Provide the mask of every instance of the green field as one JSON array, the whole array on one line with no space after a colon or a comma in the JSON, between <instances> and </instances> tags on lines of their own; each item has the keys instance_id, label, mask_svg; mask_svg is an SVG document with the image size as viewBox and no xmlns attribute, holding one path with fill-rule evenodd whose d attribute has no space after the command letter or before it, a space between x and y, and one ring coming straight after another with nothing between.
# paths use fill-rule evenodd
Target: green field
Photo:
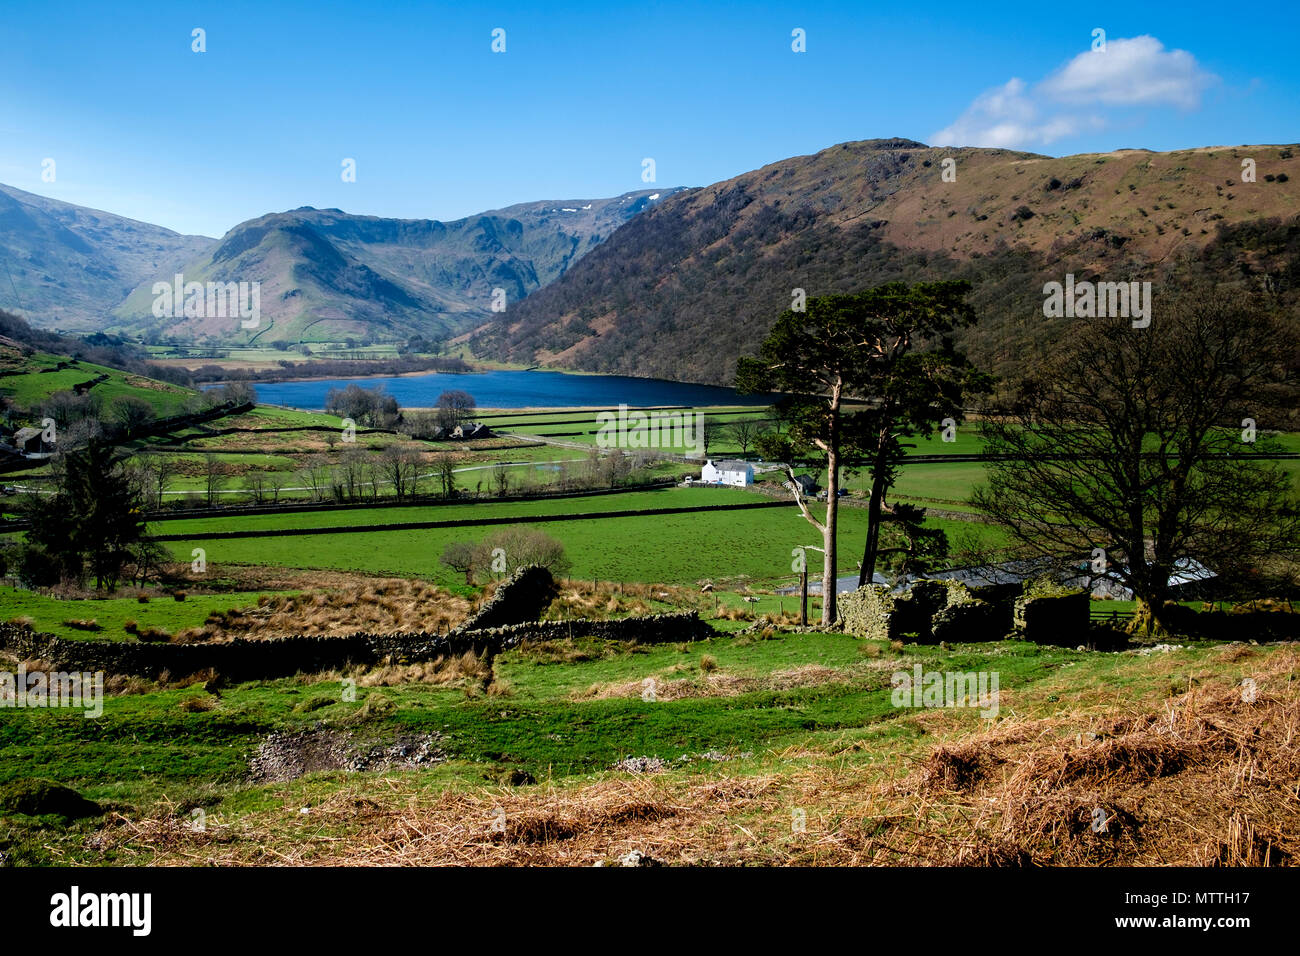
<instances>
[{"instance_id":1,"label":"green field","mask_svg":"<svg viewBox=\"0 0 1300 956\"><path fill-rule=\"evenodd\" d=\"M344 509L335 511L181 519L153 523L149 533L173 535L200 532L239 531L263 531L294 528L323 528L342 525L388 524L421 521L472 520L482 518L519 517L565 513L588 513L638 509L688 507L756 502L764 500L751 493L736 489L710 488L667 488L654 490L526 501L487 501L474 504L450 504Z\"/></svg>"},{"instance_id":2,"label":"green field","mask_svg":"<svg viewBox=\"0 0 1300 956\"><path fill-rule=\"evenodd\" d=\"M820 537L791 504L782 508L585 519L528 524L562 541L573 564L571 576L584 579L689 585L706 580L733 582L791 583L791 550L796 547L820 544ZM248 538L167 542L177 559L188 560L192 547L204 547L210 569L225 563L293 568L323 568L417 577L450 586L459 578L438 561L447 543L459 540L480 540L496 529L465 527L276 537L274 518L320 528L351 521L353 511L329 515L290 515L256 519L268 533ZM847 507L841 511L839 572L855 572L864 541L867 510ZM953 534L970 530L992 547L1006 543L1000 530L987 525L934 519L933 524ZM596 499L569 499L562 504L565 514L591 510ZM673 497L659 491L636 494L646 508L651 502L698 500ZM204 531L241 527L233 523L251 519L202 519ZM561 512L561 502L517 503L534 513ZM199 528L189 521L160 523L168 534L183 534ZM822 559L816 552L809 552L809 564L815 575ZM702 495L729 495L725 490L698 489ZM498 513L493 506L473 513L486 516Z\"/></svg>"},{"instance_id":3,"label":"green field","mask_svg":"<svg viewBox=\"0 0 1300 956\"><path fill-rule=\"evenodd\" d=\"M71 391L75 385L107 374L108 379L92 387L92 392L103 399L106 409L117 397L132 396L148 402L159 416L173 415L182 411L186 403L195 393L191 390L145 378L107 367L83 362L67 369L45 372L39 369L54 369L61 358L37 351L23 365L32 371L0 377L0 396L8 397L22 409L34 409L56 391Z\"/></svg>"},{"instance_id":4,"label":"green field","mask_svg":"<svg viewBox=\"0 0 1300 956\"><path fill-rule=\"evenodd\" d=\"M213 595L189 595L181 602L168 595L155 595L145 604L132 597L64 600L6 586L0 586L0 620L8 621L18 617L31 618L35 630L68 638L129 639L122 624L133 619L141 630L154 629L174 634L180 630L201 626L209 614L257 604L259 596L281 592L229 592ZM67 626L62 622L70 620L97 622L100 630L92 631Z\"/></svg>"}]
</instances>

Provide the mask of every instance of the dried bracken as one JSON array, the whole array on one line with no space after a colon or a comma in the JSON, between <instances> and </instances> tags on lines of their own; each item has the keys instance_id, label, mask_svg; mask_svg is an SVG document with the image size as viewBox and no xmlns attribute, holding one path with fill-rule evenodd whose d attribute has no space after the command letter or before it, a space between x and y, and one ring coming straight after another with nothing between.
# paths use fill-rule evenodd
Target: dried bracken
<instances>
[{"instance_id":1,"label":"dried bracken","mask_svg":"<svg viewBox=\"0 0 1300 956\"><path fill-rule=\"evenodd\" d=\"M1250 693L1221 674L1170 698L1084 695L1049 718L1021 718L1009 693L1001 719L992 725L949 709L894 717L936 741L917 754L906 733L886 739L886 728L846 731L843 744L813 743L762 753L740 764L701 761L689 770L639 774L616 769L594 781L571 779L518 787L430 786L417 774L359 775L305 809L287 794L282 810L259 813L199 834L181 825L176 811L142 822L115 817L94 836L95 845L119 862L317 865L614 865L631 858L673 865L942 865L979 866L1122 865L1260 866L1293 864L1300 856L1300 700L1291 677L1300 663L1300 651L1287 646L1253 660ZM714 672L693 685L704 686L722 676Z\"/></svg>"}]
</instances>

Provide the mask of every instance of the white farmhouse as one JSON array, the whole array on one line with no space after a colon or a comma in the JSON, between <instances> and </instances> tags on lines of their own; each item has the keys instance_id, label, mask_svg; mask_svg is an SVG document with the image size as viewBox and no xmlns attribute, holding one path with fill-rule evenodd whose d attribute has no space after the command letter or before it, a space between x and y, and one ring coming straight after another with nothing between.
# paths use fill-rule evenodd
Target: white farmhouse
<instances>
[{"instance_id":1,"label":"white farmhouse","mask_svg":"<svg viewBox=\"0 0 1300 956\"><path fill-rule=\"evenodd\" d=\"M742 487L750 486L753 482L754 473L752 465L742 461L734 460L721 460L716 462L709 460L702 466L701 482L707 484L718 484Z\"/></svg>"}]
</instances>

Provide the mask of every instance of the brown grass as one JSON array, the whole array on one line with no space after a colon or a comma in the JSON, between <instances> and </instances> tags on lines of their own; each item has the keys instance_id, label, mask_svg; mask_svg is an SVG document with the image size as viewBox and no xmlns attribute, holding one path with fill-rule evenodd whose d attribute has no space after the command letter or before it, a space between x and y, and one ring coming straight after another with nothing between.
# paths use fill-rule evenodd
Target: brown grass
<instances>
[{"instance_id":1,"label":"brown grass","mask_svg":"<svg viewBox=\"0 0 1300 956\"><path fill-rule=\"evenodd\" d=\"M173 639L178 642L217 641L244 638L260 639L296 635L341 636L362 631L377 633L410 632L444 632L458 625L468 616L469 602L430 584L404 579L370 579L347 587L292 595L266 595L255 606L211 613L203 626L179 632Z\"/></svg>"},{"instance_id":2,"label":"brown grass","mask_svg":"<svg viewBox=\"0 0 1300 956\"><path fill-rule=\"evenodd\" d=\"M762 690L782 691L828 683L849 682L861 676L855 671L831 668L823 665L809 664L790 669L772 672L761 677L747 677L716 670L716 662L710 668L702 657L698 676L676 677L671 675L693 672L687 665L674 665L652 678L655 682L655 699L661 702L692 698L715 697L732 697ZM594 685L572 695L576 699L605 699L643 697L648 677L637 680Z\"/></svg>"},{"instance_id":3,"label":"brown grass","mask_svg":"<svg viewBox=\"0 0 1300 956\"><path fill-rule=\"evenodd\" d=\"M93 838L124 862L308 865L612 865L633 849L668 864L907 865L1143 865L1250 866L1294 864L1300 857L1300 698L1292 678L1300 664L1300 648L1280 647L1250 652L1258 696L1248 703L1231 674L1208 675L1184 694L1166 698L1167 675L1154 663L1145 663L1144 682L1127 688L1083 687L1050 709L1034 698L1051 687L1003 694L1001 720L989 726L973 714L946 710L897 716L925 735L887 733L879 724L758 756L745 772L719 766L701 773L613 774L597 779L500 788L461 783L437 790L416 774L353 779L300 816L303 797L287 793L283 809L252 814L230 828L192 834L179 813L137 821L114 816ZM805 829L792 826L792 814L807 820ZM1236 660L1239 650L1228 647L1221 657Z\"/></svg>"},{"instance_id":4,"label":"brown grass","mask_svg":"<svg viewBox=\"0 0 1300 956\"><path fill-rule=\"evenodd\" d=\"M600 619L647 615L667 609L663 605L669 605L671 609L700 610L704 607L701 597L694 589L671 586L608 582L595 582L571 579L562 583L555 599L543 617L552 620L561 620L577 618Z\"/></svg>"},{"instance_id":5,"label":"brown grass","mask_svg":"<svg viewBox=\"0 0 1300 956\"><path fill-rule=\"evenodd\" d=\"M1300 700L1288 685L1298 654L1291 649L1275 654L1259 678L1260 694L1252 704L1243 699L1240 687L1198 686L1155 710L1104 719L1086 734L1068 734L1072 721L1058 718L1000 726L951 746L936 746L909 784L917 794L939 795L961 807L978 841L935 847L936 833L921 842L940 855L935 862L972 863L977 844L999 847L1009 861L1086 866L1114 862L1147 865L1264 865L1295 862L1300 851L1300 784ZM1236 661L1240 652L1229 648L1221 657Z\"/></svg>"},{"instance_id":6,"label":"brown grass","mask_svg":"<svg viewBox=\"0 0 1300 956\"><path fill-rule=\"evenodd\" d=\"M463 655L439 658L430 662L382 666L365 671L356 679L361 687L385 687L416 683L440 686L448 686L466 682L482 684L492 679L492 669L490 664L476 656L472 651L466 651Z\"/></svg>"}]
</instances>

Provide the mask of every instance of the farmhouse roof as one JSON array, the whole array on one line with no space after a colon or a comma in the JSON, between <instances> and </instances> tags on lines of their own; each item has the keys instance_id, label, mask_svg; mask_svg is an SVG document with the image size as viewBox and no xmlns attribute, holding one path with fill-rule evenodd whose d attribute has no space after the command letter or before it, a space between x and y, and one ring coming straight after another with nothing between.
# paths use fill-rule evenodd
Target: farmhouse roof
<instances>
[{"instance_id":1,"label":"farmhouse roof","mask_svg":"<svg viewBox=\"0 0 1300 956\"><path fill-rule=\"evenodd\" d=\"M712 462L715 468L720 471L743 471L751 467L747 462L736 460L721 460Z\"/></svg>"},{"instance_id":2,"label":"farmhouse roof","mask_svg":"<svg viewBox=\"0 0 1300 956\"><path fill-rule=\"evenodd\" d=\"M1057 562L1047 558L1036 558L1010 561L982 566L961 568L930 572L922 577L933 579L952 579L973 587L1016 583L1045 574L1054 574L1061 579L1076 582L1087 577L1087 559L1081 559L1077 562ZM1190 556L1174 560L1167 586L1176 587L1217 577L1215 573ZM1092 580L1107 579L1119 582L1122 576L1112 570L1091 575Z\"/></svg>"},{"instance_id":3,"label":"farmhouse roof","mask_svg":"<svg viewBox=\"0 0 1300 956\"><path fill-rule=\"evenodd\" d=\"M1177 558L1173 563L1167 583L1168 587L1176 587L1217 577L1217 573L1190 557ZM1102 577L1119 580L1119 575L1108 571L1101 575ZM1126 565L1123 570L1126 574L1129 570Z\"/></svg>"}]
</instances>

